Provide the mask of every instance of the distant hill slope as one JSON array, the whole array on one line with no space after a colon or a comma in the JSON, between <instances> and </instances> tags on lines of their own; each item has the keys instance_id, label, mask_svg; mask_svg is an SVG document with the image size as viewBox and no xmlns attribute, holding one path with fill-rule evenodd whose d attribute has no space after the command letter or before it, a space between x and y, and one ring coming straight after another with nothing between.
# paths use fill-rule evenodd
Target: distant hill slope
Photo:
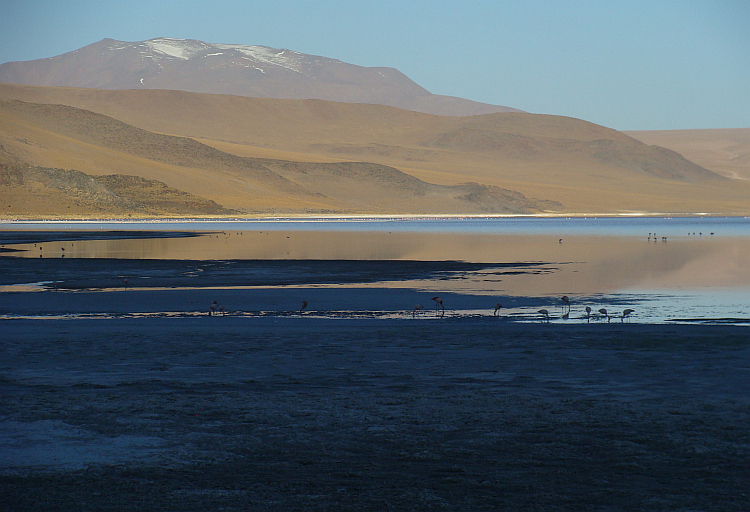
<instances>
[{"instance_id":1,"label":"distant hill slope","mask_svg":"<svg viewBox=\"0 0 750 512\"><path fill-rule=\"evenodd\" d=\"M0 186L0 197L27 198L32 190L39 199L48 196L51 204L65 204L64 194L75 207L69 213L111 212L152 213L160 203L153 197L145 201L143 190L150 187L150 196L162 197L162 211L183 214L202 212L212 214L233 213L210 201L199 208L177 208L173 196L185 196L181 203L197 205L199 199L186 197L191 193L205 191L245 213L280 213L274 199L284 202L283 212L308 213L529 213L562 208L559 203L528 198L517 192L474 183L450 186L427 183L393 168L378 164L353 162L315 163L241 157L218 150L189 138L158 134L134 127L100 114L68 106L37 104L14 101L0 101L0 119L4 133L0 133L0 165L5 160L8 178ZM48 169L39 166L67 160L69 151L97 164L94 178L76 170ZM139 168L140 177L129 175L95 176L110 171L111 160L131 162ZM172 189L153 180L165 167L175 169L170 180L178 186ZM16 200L5 213L32 216L50 213L24 209ZM205 181L211 182L212 188L204 189ZM37 210L45 204L36 200Z\"/></svg>"},{"instance_id":2,"label":"distant hill slope","mask_svg":"<svg viewBox=\"0 0 750 512\"><path fill-rule=\"evenodd\" d=\"M750 182L722 177L665 148L647 145L621 132L576 119L520 113L503 113L463 117L434 116L385 106L306 100L285 100L154 90L127 91L38 87L0 84L0 100L19 100L36 105L10 103L0 114L0 146L22 160L36 166L78 170L92 175L117 174L141 176L248 213L527 213L549 212L571 214L713 212L727 214L750 214Z\"/></svg>"},{"instance_id":3,"label":"distant hill slope","mask_svg":"<svg viewBox=\"0 0 750 512\"><path fill-rule=\"evenodd\" d=\"M739 128L737 129L675 130L661 131L639 131L625 132L630 136L647 144L657 145L665 147L680 153L692 161L719 174L736 179L750 180L750 128Z\"/></svg>"},{"instance_id":4,"label":"distant hill slope","mask_svg":"<svg viewBox=\"0 0 750 512\"><path fill-rule=\"evenodd\" d=\"M0 195L2 199L0 210L5 216L14 217L60 218L82 216L108 217L207 216L225 216L238 215L236 211L224 208L214 202L167 186L163 183L134 176L117 175L93 176L74 170L43 168L34 166L4 163L0 160Z\"/></svg>"},{"instance_id":5,"label":"distant hill slope","mask_svg":"<svg viewBox=\"0 0 750 512\"><path fill-rule=\"evenodd\" d=\"M138 42L127 42L105 39L72 52L50 58L23 62L11 62L0 65L0 82L26 85L79 87L103 89L165 89L204 93L236 95L262 98L315 99L344 102L387 105L414 111L442 115L474 115L498 112L519 111L512 108L481 103L459 98L432 94L395 69L378 67L368 68L345 63L338 60L261 46L249 46L233 44L213 44L195 40L159 38Z\"/></svg>"}]
</instances>

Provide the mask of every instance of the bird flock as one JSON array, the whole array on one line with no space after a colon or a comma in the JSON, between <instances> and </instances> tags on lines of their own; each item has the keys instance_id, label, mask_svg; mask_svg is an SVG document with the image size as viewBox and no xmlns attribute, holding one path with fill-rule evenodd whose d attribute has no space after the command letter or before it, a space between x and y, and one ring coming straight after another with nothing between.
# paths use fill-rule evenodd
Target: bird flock
<instances>
[{"instance_id":1,"label":"bird flock","mask_svg":"<svg viewBox=\"0 0 750 512\"><path fill-rule=\"evenodd\" d=\"M589 324L592 320L598 320L606 318L607 322L611 322L612 318L619 318L622 323L629 319L635 310L631 308L624 309L621 314L612 316L606 308L600 308L595 313L589 305L584 308L585 316L579 317L585 319ZM561 304L561 309L560 318L563 320L569 320L571 311L571 300L566 294L560 298ZM209 305L208 316L225 316L225 307L215 300ZM445 307L442 297L435 296L430 299L435 302L435 316L441 317L445 317ZM552 317L549 309L542 308L537 311L543 323L549 323ZM419 315L423 314L424 306L416 303L411 312L413 319ZM501 303L496 303L492 314L496 317L500 317L503 306ZM303 300L297 314L303 315L307 309L308 305L307 301Z\"/></svg>"}]
</instances>

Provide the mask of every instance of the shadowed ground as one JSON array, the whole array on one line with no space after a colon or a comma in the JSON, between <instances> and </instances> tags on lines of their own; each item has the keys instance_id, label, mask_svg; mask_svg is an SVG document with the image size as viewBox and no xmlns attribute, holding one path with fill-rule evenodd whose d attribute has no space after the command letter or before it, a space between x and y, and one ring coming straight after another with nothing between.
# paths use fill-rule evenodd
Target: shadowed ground
<instances>
[{"instance_id":1,"label":"shadowed ground","mask_svg":"<svg viewBox=\"0 0 750 512\"><path fill-rule=\"evenodd\" d=\"M748 447L750 343L747 329L711 326L575 325L519 325L489 317L435 320L325 319L305 317L144 318L2 321L0 435L4 449L0 461L0 508L11 510L334 510L567 510L748 510Z\"/></svg>"}]
</instances>

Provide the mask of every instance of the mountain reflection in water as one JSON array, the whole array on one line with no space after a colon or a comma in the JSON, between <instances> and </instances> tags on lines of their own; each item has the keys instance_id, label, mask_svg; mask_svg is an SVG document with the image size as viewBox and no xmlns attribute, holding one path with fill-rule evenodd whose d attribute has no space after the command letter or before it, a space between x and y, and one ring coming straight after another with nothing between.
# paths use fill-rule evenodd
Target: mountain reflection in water
<instances>
[{"instance_id":1,"label":"mountain reflection in water","mask_svg":"<svg viewBox=\"0 0 750 512\"><path fill-rule=\"evenodd\" d=\"M328 231L222 231L187 237L90 240L68 235L68 240L6 245L7 255L36 258L101 258L165 260L361 260L456 261L487 264L534 263L543 265L534 271L513 273L508 270L475 269L473 275L452 285L460 289L520 295L584 294L609 293L625 289L687 289L707 287L750 287L750 239L742 237L688 238L656 242L634 237L568 236L561 241L554 236L489 234Z\"/></svg>"}]
</instances>

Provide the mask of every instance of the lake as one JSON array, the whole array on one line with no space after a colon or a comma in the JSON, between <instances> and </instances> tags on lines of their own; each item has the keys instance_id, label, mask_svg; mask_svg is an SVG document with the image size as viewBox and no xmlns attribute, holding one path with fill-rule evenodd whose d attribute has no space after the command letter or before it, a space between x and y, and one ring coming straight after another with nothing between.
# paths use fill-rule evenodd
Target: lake
<instances>
[{"instance_id":1,"label":"lake","mask_svg":"<svg viewBox=\"0 0 750 512\"><path fill-rule=\"evenodd\" d=\"M551 322L564 322L561 298L564 294L571 299L571 311L566 321L663 323L680 322L750 324L750 219L746 217L700 217L685 218L619 217L551 218L522 217L500 218L416 218L412 217L290 218L221 221L207 220L101 222L13 222L0 224L1 245L5 256L41 259L107 259L173 262L170 271L161 269L164 286L262 286L270 286L261 276L269 274L270 262L284 262L313 261L328 262L325 273L319 268L284 277L270 285L317 287L383 287L460 296L451 312L455 315L481 315L499 301L505 318L520 321L541 321L538 309L548 309ZM384 270L374 262L459 262L477 264L471 267L438 268L432 265L426 274L418 267ZM40 282L47 286L58 279L27 279L22 272L9 269L2 283L5 287ZM159 287L138 279L138 273L150 272L143 268L119 271L130 276L130 287ZM200 273L185 273L184 264L194 265L203 266ZM635 309L628 319L621 318L623 309ZM334 278L315 279L323 274L333 274ZM31 271L40 266L29 262ZM607 315L597 312L606 307ZM342 265L354 261L360 265Z\"/></svg>"}]
</instances>

